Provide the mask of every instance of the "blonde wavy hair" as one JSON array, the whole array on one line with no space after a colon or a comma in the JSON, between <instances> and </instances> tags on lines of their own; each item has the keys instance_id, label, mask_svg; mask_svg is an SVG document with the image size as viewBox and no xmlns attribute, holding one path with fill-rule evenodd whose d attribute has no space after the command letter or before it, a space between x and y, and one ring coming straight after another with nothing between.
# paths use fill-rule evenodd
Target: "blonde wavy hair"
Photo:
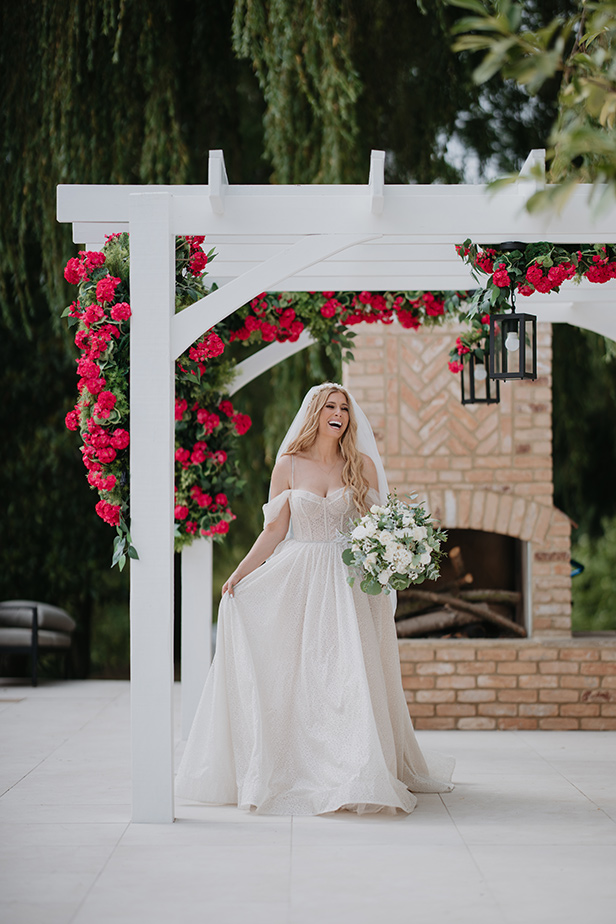
<instances>
[{"instance_id":1,"label":"blonde wavy hair","mask_svg":"<svg viewBox=\"0 0 616 924\"><path fill-rule=\"evenodd\" d=\"M308 407L304 421L297 436L285 450L285 455L294 455L305 451L312 447L318 435L320 413L332 394L337 393L342 394L348 406L349 420L348 425L339 442L339 451L345 463L343 467L342 476L343 485L351 489L355 507L362 516L370 510L366 498L370 485L363 473L363 458L356 445L357 425L350 396L344 387L331 383L325 383L314 396Z\"/></svg>"}]
</instances>

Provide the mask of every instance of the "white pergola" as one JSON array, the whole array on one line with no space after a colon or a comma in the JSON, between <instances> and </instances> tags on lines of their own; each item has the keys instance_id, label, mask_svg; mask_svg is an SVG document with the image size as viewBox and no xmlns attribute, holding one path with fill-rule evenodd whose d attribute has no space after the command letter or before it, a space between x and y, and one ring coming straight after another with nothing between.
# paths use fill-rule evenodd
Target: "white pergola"
<instances>
[{"instance_id":1,"label":"white pergola","mask_svg":"<svg viewBox=\"0 0 616 924\"><path fill-rule=\"evenodd\" d=\"M116 186L70 185L58 187L58 221L73 223L73 240L91 249L100 248L106 234L129 230L131 237L131 433L130 456L131 533L140 558L131 562L131 686L133 821L166 823L174 820L173 773L173 574L174 362L199 336L263 291L364 290L464 290L476 285L453 247L467 238L486 245L511 240L587 243L616 242L616 208L597 217L589 205L589 186L578 187L561 214L528 214L523 208L534 183L523 179L492 197L484 186L384 185L384 151L372 152L368 185L230 186L221 151L211 151L207 186ZM209 667L211 615L211 542L199 541L182 554L182 668L183 734L187 733ZM559 295L534 295L523 302L542 321L570 323L616 339L615 289L613 283L599 286L565 284ZM218 254L209 278L221 287L176 316L174 312L175 236L206 234L208 248L215 246ZM311 341L307 335L294 344L272 344L241 364L233 392ZM544 164L545 151L532 151L520 175L528 175L533 164Z\"/></svg>"}]
</instances>

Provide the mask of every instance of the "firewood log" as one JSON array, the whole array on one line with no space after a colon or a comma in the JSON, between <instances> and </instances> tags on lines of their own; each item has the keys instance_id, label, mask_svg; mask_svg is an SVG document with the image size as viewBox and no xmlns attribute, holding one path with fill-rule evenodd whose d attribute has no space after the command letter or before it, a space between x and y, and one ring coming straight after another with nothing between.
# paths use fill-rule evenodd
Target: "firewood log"
<instances>
[{"instance_id":1,"label":"firewood log","mask_svg":"<svg viewBox=\"0 0 616 924\"><path fill-rule=\"evenodd\" d=\"M398 622L396 626L398 637L404 638L415 637L428 633L442 631L447 629L463 627L471 623L478 622L476 618L465 613L455 612L447 606L431 612Z\"/></svg>"},{"instance_id":2,"label":"firewood log","mask_svg":"<svg viewBox=\"0 0 616 924\"><path fill-rule=\"evenodd\" d=\"M415 589L411 592L407 591L408 596L412 599L421 600L432 603L437 606L448 606L453 609L468 613L482 620L487 621L521 637L527 637L526 629L509 619L495 612L485 603L475 604L451 595Z\"/></svg>"},{"instance_id":3,"label":"firewood log","mask_svg":"<svg viewBox=\"0 0 616 924\"><path fill-rule=\"evenodd\" d=\"M507 590L487 589L474 589L472 590L464 590L460 592L460 597L465 600L478 603L483 602L499 604L509 604L514 606L520 603L522 597L521 593Z\"/></svg>"}]
</instances>

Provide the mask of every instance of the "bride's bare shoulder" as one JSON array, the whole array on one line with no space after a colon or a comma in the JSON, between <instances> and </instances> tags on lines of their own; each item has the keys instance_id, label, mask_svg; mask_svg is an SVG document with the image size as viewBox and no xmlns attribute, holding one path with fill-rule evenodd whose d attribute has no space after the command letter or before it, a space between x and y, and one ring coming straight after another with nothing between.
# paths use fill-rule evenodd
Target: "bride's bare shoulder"
<instances>
[{"instance_id":1,"label":"bride's bare shoulder","mask_svg":"<svg viewBox=\"0 0 616 924\"><path fill-rule=\"evenodd\" d=\"M292 461L292 455L286 454L280 457L273 468L272 475L272 494L277 494L291 487Z\"/></svg>"}]
</instances>

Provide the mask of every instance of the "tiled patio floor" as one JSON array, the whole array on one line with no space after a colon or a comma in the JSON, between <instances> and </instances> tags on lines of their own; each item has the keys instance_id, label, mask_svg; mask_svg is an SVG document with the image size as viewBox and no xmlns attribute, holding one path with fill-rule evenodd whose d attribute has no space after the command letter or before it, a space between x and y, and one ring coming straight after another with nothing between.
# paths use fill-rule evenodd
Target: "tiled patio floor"
<instances>
[{"instance_id":1,"label":"tiled patio floor","mask_svg":"<svg viewBox=\"0 0 616 924\"><path fill-rule=\"evenodd\" d=\"M446 795L420 795L417 809L410 817L358 817L345 813L313 818L263 817L243 813L232 807L206 807L178 802L174 825L131 825L129 819L129 686L122 681L46 682L36 689L13 682L0 685L0 918L1 924L159 924L348 924L613 924L616 920L616 732L420 732L421 745L457 756L456 790Z\"/></svg>"}]
</instances>

